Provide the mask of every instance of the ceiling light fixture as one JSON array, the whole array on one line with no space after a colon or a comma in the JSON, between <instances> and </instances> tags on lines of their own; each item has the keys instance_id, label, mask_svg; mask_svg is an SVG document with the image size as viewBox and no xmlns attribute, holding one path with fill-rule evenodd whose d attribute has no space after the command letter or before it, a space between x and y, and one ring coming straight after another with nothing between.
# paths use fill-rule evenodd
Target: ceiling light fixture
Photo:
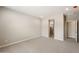
<instances>
[{"instance_id":1,"label":"ceiling light fixture","mask_svg":"<svg viewBox=\"0 0 79 59\"><path fill-rule=\"evenodd\" d=\"M68 8L64 9L67 11L70 9Z\"/></svg>"}]
</instances>

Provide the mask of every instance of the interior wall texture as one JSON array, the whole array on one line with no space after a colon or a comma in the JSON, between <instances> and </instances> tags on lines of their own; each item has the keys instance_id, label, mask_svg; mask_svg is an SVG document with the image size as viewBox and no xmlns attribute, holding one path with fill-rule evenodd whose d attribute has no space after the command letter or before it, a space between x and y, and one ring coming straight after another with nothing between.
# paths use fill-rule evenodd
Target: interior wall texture
<instances>
[{"instance_id":1,"label":"interior wall texture","mask_svg":"<svg viewBox=\"0 0 79 59\"><path fill-rule=\"evenodd\" d=\"M63 41L64 39L64 18L62 13L55 13L57 14L53 14L51 19L54 19L55 24L54 25L54 39L60 40ZM42 36L47 37L48 37L48 32L49 34L48 29L48 20L51 18L49 17L45 18L42 20Z\"/></svg>"},{"instance_id":2,"label":"interior wall texture","mask_svg":"<svg viewBox=\"0 0 79 59\"><path fill-rule=\"evenodd\" d=\"M29 38L30 37L36 37L40 36L40 19L30 16L16 12L12 10L6 9L8 8L2 8L1 6L0 11L0 45L3 45L18 41Z\"/></svg>"}]
</instances>

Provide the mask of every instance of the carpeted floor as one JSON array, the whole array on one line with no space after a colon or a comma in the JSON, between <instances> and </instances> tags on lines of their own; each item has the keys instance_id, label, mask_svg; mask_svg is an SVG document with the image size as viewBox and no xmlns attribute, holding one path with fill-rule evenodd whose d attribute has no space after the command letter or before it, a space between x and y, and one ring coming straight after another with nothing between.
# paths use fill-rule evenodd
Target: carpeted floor
<instances>
[{"instance_id":1,"label":"carpeted floor","mask_svg":"<svg viewBox=\"0 0 79 59\"><path fill-rule=\"evenodd\" d=\"M0 48L0 52L3 53L78 53L79 51L79 43L68 41L69 40L61 41L52 39L51 41L51 39L47 39L47 38L42 37L40 38L33 39L26 41L22 42L14 45L3 48Z\"/></svg>"}]
</instances>

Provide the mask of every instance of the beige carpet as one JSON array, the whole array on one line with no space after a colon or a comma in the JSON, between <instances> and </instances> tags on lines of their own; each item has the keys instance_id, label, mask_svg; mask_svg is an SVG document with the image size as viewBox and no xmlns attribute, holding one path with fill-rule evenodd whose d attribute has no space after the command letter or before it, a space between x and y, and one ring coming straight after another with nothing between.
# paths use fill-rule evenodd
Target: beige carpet
<instances>
[{"instance_id":1,"label":"beige carpet","mask_svg":"<svg viewBox=\"0 0 79 59\"><path fill-rule=\"evenodd\" d=\"M26 41L22 42L14 45L3 48L0 48L0 52L3 53L65 53L63 52L67 53L71 53L75 52L75 53L79 52L79 43L67 41L61 41L52 39L54 40L52 40L42 37L40 38L33 39Z\"/></svg>"}]
</instances>

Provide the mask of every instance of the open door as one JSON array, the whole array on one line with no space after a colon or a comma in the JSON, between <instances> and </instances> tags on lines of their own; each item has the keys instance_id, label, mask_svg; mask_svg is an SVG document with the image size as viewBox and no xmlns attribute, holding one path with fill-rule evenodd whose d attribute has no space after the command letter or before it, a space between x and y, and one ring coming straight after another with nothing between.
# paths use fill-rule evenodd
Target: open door
<instances>
[{"instance_id":1,"label":"open door","mask_svg":"<svg viewBox=\"0 0 79 59\"><path fill-rule=\"evenodd\" d=\"M49 38L54 38L54 20L48 20L48 24L49 22L48 27L49 31L48 29L49 34Z\"/></svg>"}]
</instances>

